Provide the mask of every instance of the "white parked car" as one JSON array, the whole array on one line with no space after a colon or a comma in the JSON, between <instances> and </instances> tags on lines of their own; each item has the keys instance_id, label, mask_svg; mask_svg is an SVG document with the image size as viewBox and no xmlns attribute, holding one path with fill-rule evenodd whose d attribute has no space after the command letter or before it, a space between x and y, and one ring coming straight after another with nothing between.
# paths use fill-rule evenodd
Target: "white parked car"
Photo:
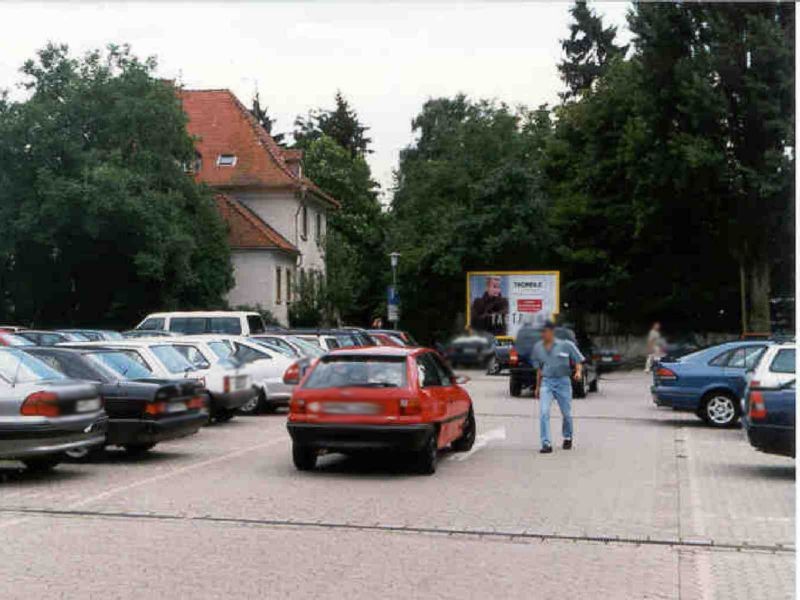
<instances>
[{"instance_id":1,"label":"white parked car","mask_svg":"<svg viewBox=\"0 0 800 600\"><path fill-rule=\"evenodd\" d=\"M262 411L273 412L278 406L288 406L294 386L283 383L283 377L287 370L296 362L295 358L286 354L278 348L266 346L254 340L237 336L200 335L171 339L167 342L177 347L182 347L181 353L188 352L191 347L209 360L221 360L228 359L236 363L240 368L248 373L257 392L256 396L239 408L242 413L254 414Z\"/></svg>"},{"instance_id":2,"label":"white parked car","mask_svg":"<svg viewBox=\"0 0 800 600\"><path fill-rule=\"evenodd\" d=\"M237 409L251 401L256 395L250 374L234 361L224 360L214 360L213 354L208 356L200 352L181 352L174 346L176 338L164 338L63 344L73 347L99 347L121 349L126 351L136 360L157 377L172 379L179 378L199 379L204 386L209 396L209 407L210 417L217 421L226 421L233 417Z\"/></svg>"},{"instance_id":3,"label":"white parked car","mask_svg":"<svg viewBox=\"0 0 800 600\"><path fill-rule=\"evenodd\" d=\"M157 330L174 332L184 335L211 334L240 335L245 336L264 332L266 328L262 318L259 313L253 312L231 311L185 311L183 312L162 312L149 314L144 320L137 325L135 329L148 330Z\"/></svg>"}]
</instances>

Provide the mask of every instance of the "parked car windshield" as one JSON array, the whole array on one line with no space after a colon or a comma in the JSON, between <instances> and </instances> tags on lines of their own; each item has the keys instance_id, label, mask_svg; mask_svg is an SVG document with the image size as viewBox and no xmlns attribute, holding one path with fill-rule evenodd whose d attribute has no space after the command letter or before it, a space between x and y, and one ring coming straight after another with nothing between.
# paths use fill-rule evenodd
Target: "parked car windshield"
<instances>
[{"instance_id":1,"label":"parked car windshield","mask_svg":"<svg viewBox=\"0 0 800 600\"><path fill-rule=\"evenodd\" d=\"M331 355L321 359L309 376L303 387L310 389L338 388L347 387L406 387L406 357L358 356L341 356Z\"/></svg>"},{"instance_id":2,"label":"parked car windshield","mask_svg":"<svg viewBox=\"0 0 800 600\"><path fill-rule=\"evenodd\" d=\"M793 349L782 349L777 353L770 366L770 371L778 373L795 373L796 365L796 350L792 348Z\"/></svg>"},{"instance_id":3,"label":"parked car windshield","mask_svg":"<svg viewBox=\"0 0 800 600\"><path fill-rule=\"evenodd\" d=\"M304 355L314 358L318 358L326 353L321 347L306 340L295 336L289 336L287 339L298 347Z\"/></svg>"},{"instance_id":4,"label":"parked car windshield","mask_svg":"<svg viewBox=\"0 0 800 600\"><path fill-rule=\"evenodd\" d=\"M240 335L242 331L240 319L236 317L214 317L209 319L209 333L216 333L234 335Z\"/></svg>"},{"instance_id":5,"label":"parked car windshield","mask_svg":"<svg viewBox=\"0 0 800 600\"><path fill-rule=\"evenodd\" d=\"M266 340L253 338L254 342L267 349L284 356L291 358L296 358L296 355L292 351L282 347L273 342Z\"/></svg>"},{"instance_id":6,"label":"parked car windshield","mask_svg":"<svg viewBox=\"0 0 800 600\"><path fill-rule=\"evenodd\" d=\"M196 367L191 364L186 358L171 345L155 345L150 347L151 350L168 371L172 373L183 373L187 371L195 370Z\"/></svg>"},{"instance_id":7,"label":"parked car windshield","mask_svg":"<svg viewBox=\"0 0 800 600\"><path fill-rule=\"evenodd\" d=\"M353 337L349 335L336 335L335 338L337 341L339 347L353 347L358 345Z\"/></svg>"},{"instance_id":8,"label":"parked car windshield","mask_svg":"<svg viewBox=\"0 0 800 600\"><path fill-rule=\"evenodd\" d=\"M221 341L214 341L212 342L208 342L208 346L220 360L229 357L233 352L232 348L226 343Z\"/></svg>"},{"instance_id":9,"label":"parked car windshield","mask_svg":"<svg viewBox=\"0 0 800 600\"><path fill-rule=\"evenodd\" d=\"M95 352L88 355L89 359L113 371L116 375L126 379L137 379L153 377L153 373L142 364L141 358L134 352L122 350L109 351Z\"/></svg>"},{"instance_id":10,"label":"parked car windshield","mask_svg":"<svg viewBox=\"0 0 800 600\"><path fill-rule=\"evenodd\" d=\"M8 382L31 382L47 380L59 380L66 379L66 376L42 362L42 361L22 351L8 348L10 349L0 349L0 376Z\"/></svg>"}]
</instances>

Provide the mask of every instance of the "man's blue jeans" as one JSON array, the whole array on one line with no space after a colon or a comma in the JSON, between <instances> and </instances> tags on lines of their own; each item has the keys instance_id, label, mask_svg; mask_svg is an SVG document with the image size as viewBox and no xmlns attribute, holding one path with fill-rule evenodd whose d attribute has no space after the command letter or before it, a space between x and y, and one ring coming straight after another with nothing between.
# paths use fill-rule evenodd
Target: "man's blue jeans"
<instances>
[{"instance_id":1,"label":"man's blue jeans","mask_svg":"<svg viewBox=\"0 0 800 600\"><path fill-rule=\"evenodd\" d=\"M566 377L553 378L547 377L542 379L540 390L540 434L542 447L551 446L550 425L550 412L553 399L557 400L562 416L562 435L565 440L571 440L573 433L573 425L571 411L572 390L570 378Z\"/></svg>"}]
</instances>

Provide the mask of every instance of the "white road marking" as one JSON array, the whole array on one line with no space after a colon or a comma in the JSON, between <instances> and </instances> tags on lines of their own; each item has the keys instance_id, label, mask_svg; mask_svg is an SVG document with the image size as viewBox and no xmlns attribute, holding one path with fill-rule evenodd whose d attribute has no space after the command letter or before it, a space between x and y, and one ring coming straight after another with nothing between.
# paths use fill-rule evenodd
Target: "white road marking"
<instances>
[{"instance_id":1,"label":"white road marking","mask_svg":"<svg viewBox=\"0 0 800 600\"><path fill-rule=\"evenodd\" d=\"M487 446L490 441L497 440L502 440L506 439L506 431L505 427L499 427L478 435L472 448L467 452L459 454L456 454L451 457L453 460L462 461L466 460L479 450Z\"/></svg>"},{"instance_id":2,"label":"white road marking","mask_svg":"<svg viewBox=\"0 0 800 600\"><path fill-rule=\"evenodd\" d=\"M281 437L263 443L229 452L210 459L173 469L163 473L119 486L95 495L72 503L66 506L66 510L73 510L103 499L113 495L128 491L133 488L163 480L214 464L235 458L244 454L289 441L289 437ZM0 529L2 529L31 520L33 517L28 516L0 523Z\"/></svg>"}]
</instances>

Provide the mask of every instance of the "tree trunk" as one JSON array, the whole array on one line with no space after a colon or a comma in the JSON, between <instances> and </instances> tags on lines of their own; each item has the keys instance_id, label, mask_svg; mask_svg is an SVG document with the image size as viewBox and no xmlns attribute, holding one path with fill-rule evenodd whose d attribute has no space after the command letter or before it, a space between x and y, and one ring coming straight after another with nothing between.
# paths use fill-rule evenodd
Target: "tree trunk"
<instances>
[{"instance_id":1,"label":"tree trunk","mask_svg":"<svg viewBox=\"0 0 800 600\"><path fill-rule=\"evenodd\" d=\"M751 256L747 266L747 290L749 302L749 309L747 317L747 332L764 333L771 333L770 316L770 266L767 253L758 251L757 255Z\"/></svg>"}]
</instances>

